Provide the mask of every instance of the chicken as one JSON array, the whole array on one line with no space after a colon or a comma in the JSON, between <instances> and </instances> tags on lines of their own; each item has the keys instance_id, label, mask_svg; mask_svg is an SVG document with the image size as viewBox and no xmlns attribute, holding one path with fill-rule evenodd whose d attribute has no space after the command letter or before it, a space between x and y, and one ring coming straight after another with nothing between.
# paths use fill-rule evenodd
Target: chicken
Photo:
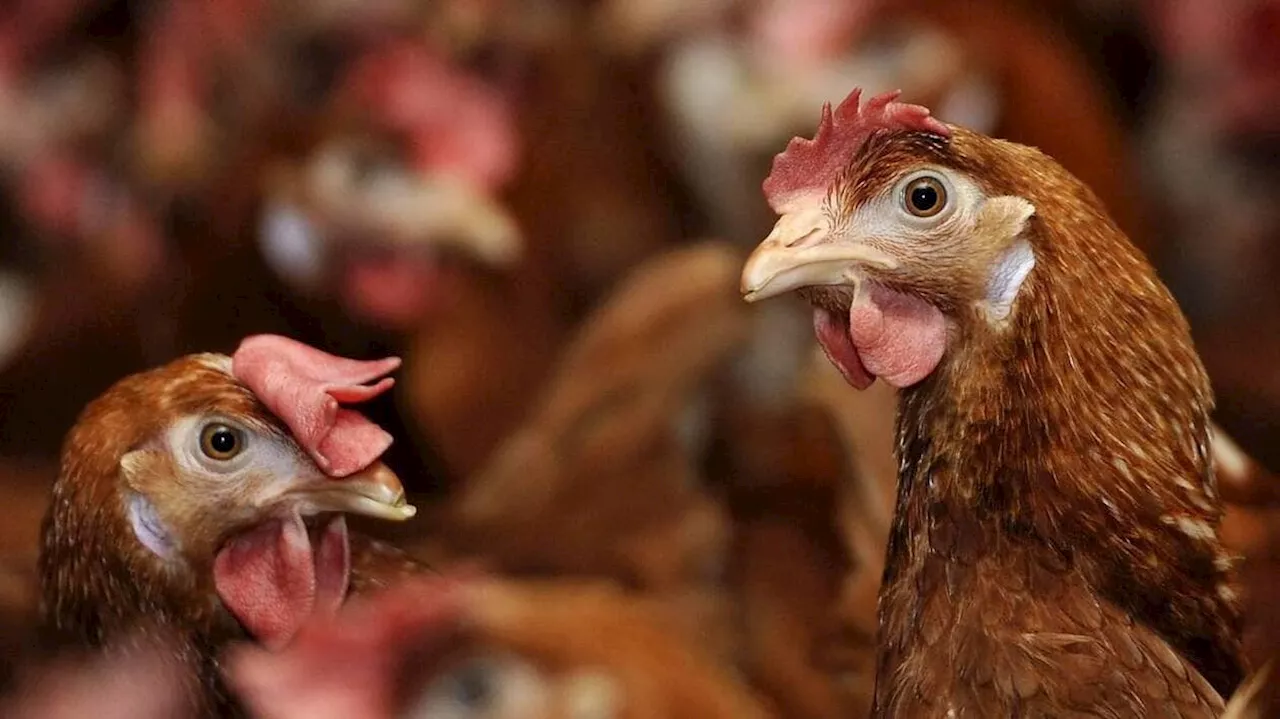
<instances>
[{"instance_id":1,"label":"chicken","mask_svg":"<svg viewBox=\"0 0 1280 719\"><path fill-rule=\"evenodd\" d=\"M407 361L396 399L401 412L437 447L451 473L465 477L476 470L502 438L518 425L522 412L546 374L561 335L560 314L541 255L532 251L501 195L520 165L520 140L509 100L481 77L455 65L432 48L406 41L387 44L358 58L335 85L319 142L298 161L279 162L269 174L261 216L261 256L297 296L323 300L371 331L389 337ZM214 303L223 300L220 277L208 290Z\"/></svg>"},{"instance_id":2,"label":"chicken","mask_svg":"<svg viewBox=\"0 0 1280 719\"><path fill-rule=\"evenodd\" d=\"M856 89L834 112L826 106L815 140L794 139L776 159L763 190L780 219L743 268L742 291L751 302L797 290L813 305L817 341L852 386L863 389L878 378L900 389L896 439L898 492L880 601L875 716L1006 716L1018 713L1215 716L1244 675L1238 601L1232 586L1232 560L1216 536L1222 509L1209 455L1212 394L1178 305L1086 187L1041 152L938 122L925 108L895 102L896 92L876 97L862 107Z\"/></svg>"},{"instance_id":3,"label":"chicken","mask_svg":"<svg viewBox=\"0 0 1280 719\"><path fill-rule=\"evenodd\" d=\"M121 381L88 407L68 436L43 533L40 562L42 620L53 642L92 647L108 646L142 623L177 635L175 658L183 669L193 704L205 714L230 710L230 701L218 677L216 650L223 642L249 636L271 647L286 643L309 614L334 610L351 587L366 585L370 569L400 575L418 570L408 559L347 531L343 512L399 521L413 515L398 480L378 459L392 441L389 435L358 413L338 405L365 402L390 388L397 359L361 363L334 357L282 337L262 336L246 339L234 356L194 355Z\"/></svg>"},{"instance_id":4,"label":"chicken","mask_svg":"<svg viewBox=\"0 0 1280 719\"><path fill-rule=\"evenodd\" d=\"M736 252L720 243L706 243L666 254L642 265L586 323L561 357L557 372L525 425L505 441L486 466L452 498L441 519L455 548L512 572L560 573L610 579L651 592L677 592L708 583L723 561L728 529L722 509L705 487L692 448L699 430L689 411L699 388L740 343L747 313L732 291L739 260Z\"/></svg>"},{"instance_id":5,"label":"chicken","mask_svg":"<svg viewBox=\"0 0 1280 719\"><path fill-rule=\"evenodd\" d=\"M541 719L591 719L762 718L768 716L757 700L705 654L687 645L662 606L606 588L569 582L543 584L488 580L448 584L439 580L427 583L413 582L347 607L339 616L313 623L282 654L250 649L233 652L227 665L234 685L261 719L324 719L342 717L491 717Z\"/></svg>"}]
</instances>

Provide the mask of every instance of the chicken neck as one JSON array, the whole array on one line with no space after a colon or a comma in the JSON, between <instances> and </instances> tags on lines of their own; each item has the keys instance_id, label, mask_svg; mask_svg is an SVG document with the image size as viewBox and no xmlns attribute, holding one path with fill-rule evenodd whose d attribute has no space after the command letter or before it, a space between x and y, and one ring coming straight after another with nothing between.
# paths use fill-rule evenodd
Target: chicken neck
<instances>
[{"instance_id":1,"label":"chicken neck","mask_svg":"<svg viewBox=\"0 0 1280 719\"><path fill-rule=\"evenodd\" d=\"M1054 198L1035 198L1039 217L1074 217L1075 224L1036 221L1037 264L1008 326L994 329L975 316L960 319L958 336L936 373L902 393L897 426L899 487L880 602L879 705L927 653L953 652L951 681L992 662L991 656L965 657L963 652L1028 637L1028 632L1078 631L1100 607L1152 630L1188 661L1225 697L1241 679L1238 608L1230 584L1230 561L1215 534L1222 513L1207 454L1211 392L1175 302L1146 263L1101 213L1054 206ZM979 631L984 642L971 642L962 634Z\"/></svg>"}]
</instances>

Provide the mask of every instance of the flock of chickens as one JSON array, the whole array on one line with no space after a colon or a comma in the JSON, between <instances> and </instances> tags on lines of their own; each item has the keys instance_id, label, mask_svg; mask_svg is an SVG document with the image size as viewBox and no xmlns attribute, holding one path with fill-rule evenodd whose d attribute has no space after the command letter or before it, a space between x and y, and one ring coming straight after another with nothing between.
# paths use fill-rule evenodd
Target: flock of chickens
<instances>
[{"instance_id":1,"label":"flock of chickens","mask_svg":"<svg viewBox=\"0 0 1280 719\"><path fill-rule=\"evenodd\" d=\"M1015 1L993 13L915 2L566 2L322 3L240 0L234 3L156 3L137 48L136 116L121 124L101 48L50 64L43 43L89 12L79 3L22 4L0 31L1 125L71 106L84 116L74 128L51 123L0 153L22 192L13 215L56 240L34 252L34 267L55 266L37 290L0 275L16 300L3 322L0 492L12 521L0 529L0 611L5 717L495 717L1273 717L1271 659L1280 631L1276 481L1213 422L1214 394L1182 311L1144 255L1158 249L1116 159L1121 140L1103 95L1070 47ZM656 106L635 108L610 86L649 83ZM132 135L128 161L108 153L124 125ZM624 56L588 64L601 43ZM856 85L907 89L863 97Z\"/></svg>"}]
</instances>

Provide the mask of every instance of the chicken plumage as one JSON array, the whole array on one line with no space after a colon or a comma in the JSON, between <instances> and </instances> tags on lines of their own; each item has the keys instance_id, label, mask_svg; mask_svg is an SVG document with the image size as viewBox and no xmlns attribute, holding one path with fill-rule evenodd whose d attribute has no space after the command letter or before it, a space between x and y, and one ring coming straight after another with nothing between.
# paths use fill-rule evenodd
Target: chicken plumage
<instances>
[{"instance_id":1,"label":"chicken plumage","mask_svg":"<svg viewBox=\"0 0 1280 719\"><path fill-rule=\"evenodd\" d=\"M851 384L862 389L878 378L901 389L897 427L898 495L881 590L875 716L993 716L1054 714L1215 716L1243 676L1237 599L1231 586L1232 561L1216 535L1222 511L1209 455L1212 393L1179 307L1146 261L1108 217L1094 194L1043 153L938 122L922 107L899 104L890 93L861 105L856 91L836 111L826 108L815 140L796 139L777 158L764 190L780 221L743 268L743 292L752 300L798 290L814 304L818 342Z\"/></svg>"},{"instance_id":2,"label":"chicken plumage","mask_svg":"<svg viewBox=\"0 0 1280 719\"><path fill-rule=\"evenodd\" d=\"M584 324L561 355L557 370L524 424L500 446L484 469L469 479L437 523L453 530L447 540L456 548L509 572L606 577L654 594L706 587L723 562L729 532L724 512L706 486L692 451L702 421L691 401L741 341L747 313L732 291L739 255L722 243L708 242L667 253L642 264Z\"/></svg>"},{"instance_id":3,"label":"chicken plumage","mask_svg":"<svg viewBox=\"0 0 1280 719\"><path fill-rule=\"evenodd\" d=\"M367 566L400 573L402 562L387 564L386 549L348 534L343 512L396 520L413 515L397 478L377 460L391 442L390 436L359 414L338 404L365 401L388 389L398 360L359 362L337 358L280 337L263 336L247 339L234 356L194 355L122 380L89 406L69 434L43 532L40 565L43 622L54 642L94 648L111 645L130 632L152 629L175 635L175 653L194 707L205 714L234 710L219 675L215 651L226 642L250 637L271 646L285 643L310 614L335 610Z\"/></svg>"}]
</instances>

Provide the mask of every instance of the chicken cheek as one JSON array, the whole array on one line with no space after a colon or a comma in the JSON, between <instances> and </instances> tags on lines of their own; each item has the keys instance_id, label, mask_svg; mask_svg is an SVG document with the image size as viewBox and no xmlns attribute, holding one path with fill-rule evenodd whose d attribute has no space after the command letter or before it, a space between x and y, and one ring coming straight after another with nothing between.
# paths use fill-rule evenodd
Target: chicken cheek
<instances>
[{"instance_id":1,"label":"chicken cheek","mask_svg":"<svg viewBox=\"0 0 1280 719\"><path fill-rule=\"evenodd\" d=\"M350 556L345 518L336 516L323 527L314 543L299 515L290 518L271 521L234 538L216 557L214 567L215 587L225 606L254 638L271 648L283 647L314 613L334 613L344 600L349 584Z\"/></svg>"},{"instance_id":2,"label":"chicken cheek","mask_svg":"<svg viewBox=\"0 0 1280 719\"><path fill-rule=\"evenodd\" d=\"M947 329L945 318L939 309L922 299L872 284L851 307L848 320L850 340L867 372L898 388L905 388L920 382L936 369L946 349Z\"/></svg>"}]
</instances>

